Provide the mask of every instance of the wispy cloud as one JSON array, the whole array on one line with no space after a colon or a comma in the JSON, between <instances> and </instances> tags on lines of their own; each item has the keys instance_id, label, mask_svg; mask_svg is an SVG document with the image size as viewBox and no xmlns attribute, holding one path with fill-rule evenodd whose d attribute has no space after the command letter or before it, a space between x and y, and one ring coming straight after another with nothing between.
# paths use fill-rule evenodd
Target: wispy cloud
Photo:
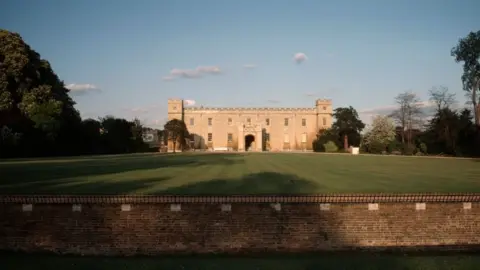
<instances>
[{"instance_id":1,"label":"wispy cloud","mask_svg":"<svg viewBox=\"0 0 480 270\"><path fill-rule=\"evenodd\" d=\"M266 101L273 104L277 104L281 102L280 101L276 99L269 99Z\"/></svg>"},{"instance_id":2,"label":"wispy cloud","mask_svg":"<svg viewBox=\"0 0 480 270\"><path fill-rule=\"evenodd\" d=\"M304 94L305 96L309 97L313 97L317 96L317 94L313 92L308 92Z\"/></svg>"},{"instance_id":3,"label":"wispy cloud","mask_svg":"<svg viewBox=\"0 0 480 270\"><path fill-rule=\"evenodd\" d=\"M187 106L192 106L196 104L196 101L195 100L191 100L187 99L188 100L184 100L184 105Z\"/></svg>"},{"instance_id":4,"label":"wispy cloud","mask_svg":"<svg viewBox=\"0 0 480 270\"><path fill-rule=\"evenodd\" d=\"M307 60L308 59L305 53L299 52L294 55L293 60L298 64L299 64Z\"/></svg>"},{"instance_id":5,"label":"wispy cloud","mask_svg":"<svg viewBox=\"0 0 480 270\"><path fill-rule=\"evenodd\" d=\"M201 78L205 76L206 75L213 75L222 73L222 70L217 66L200 66L194 69L183 69L175 68L170 71L169 75L163 77L162 80L167 81L171 81L180 78L190 79Z\"/></svg>"},{"instance_id":6,"label":"wispy cloud","mask_svg":"<svg viewBox=\"0 0 480 270\"><path fill-rule=\"evenodd\" d=\"M101 90L95 85L91 84L82 84L70 83L72 84L67 84L65 87L70 90L72 94L79 95L85 94L90 92L99 91Z\"/></svg>"},{"instance_id":7,"label":"wispy cloud","mask_svg":"<svg viewBox=\"0 0 480 270\"><path fill-rule=\"evenodd\" d=\"M257 67L255 64L245 64L243 67L246 69L253 69Z\"/></svg>"}]
</instances>

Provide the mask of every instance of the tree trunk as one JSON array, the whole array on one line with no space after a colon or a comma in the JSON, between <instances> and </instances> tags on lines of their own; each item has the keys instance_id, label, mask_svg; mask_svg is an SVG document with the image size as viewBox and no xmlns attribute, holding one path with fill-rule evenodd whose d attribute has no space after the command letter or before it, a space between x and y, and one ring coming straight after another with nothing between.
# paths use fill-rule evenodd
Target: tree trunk
<instances>
[{"instance_id":1,"label":"tree trunk","mask_svg":"<svg viewBox=\"0 0 480 270\"><path fill-rule=\"evenodd\" d=\"M173 140L172 144L173 142L173 153L176 153L176 140Z\"/></svg>"},{"instance_id":2,"label":"tree trunk","mask_svg":"<svg viewBox=\"0 0 480 270\"><path fill-rule=\"evenodd\" d=\"M346 135L344 135L344 149L347 150L348 150L348 136Z\"/></svg>"}]
</instances>

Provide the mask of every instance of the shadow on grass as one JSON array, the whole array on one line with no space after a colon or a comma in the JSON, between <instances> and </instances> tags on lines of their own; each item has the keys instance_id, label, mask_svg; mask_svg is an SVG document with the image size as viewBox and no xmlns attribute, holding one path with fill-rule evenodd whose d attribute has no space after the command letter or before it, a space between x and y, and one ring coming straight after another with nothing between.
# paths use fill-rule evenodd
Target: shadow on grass
<instances>
[{"instance_id":1,"label":"shadow on grass","mask_svg":"<svg viewBox=\"0 0 480 270\"><path fill-rule=\"evenodd\" d=\"M135 171L161 169L161 168L182 167L186 169L196 166L212 164L228 166L239 163L244 161L240 155L230 154L218 155L206 154L184 155L158 155L139 155L105 156L93 159L89 158L84 159L80 158L73 159L66 162L55 160L36 162L28 162L0 163L0 169L2 176L0 180L0 194L10 193L24 193L30 190L37 191L45 190L52 186L63 185L67 188L70 185L74 190L76 185L74 181L67 182L69 178L84 178ZM101 188L101 186L109 186L109 183L93 183L100 189L96 193L102 190L108 193L118 193L116 187L122 184L128 186L127 182L116 182L113 178L111 184L115 186L111 191ZM142 182L167 180L161 177L152 179L142 180ZM124 188L125 192L134 190L138 183L134 183L130 189ZM85 190L93 190L96 188L92 187Z\"/></svg>"},{"instance_id":2,"label":"shadow on grass","mask_svg":"<svg viewBox=\"0 0 480 270\"><path fill-rule=\"evenodd\" d=\"M319 184L299 177L295 175L270 172L264 172L260 173L250 174L238 179L214 179L207 181L169 188L160 192L162 193L182 195L242 195L255 194L276 195L299 194L307 194L312 193L312 190L317 190L322 188Z\"/></svg>"}]
</instances>

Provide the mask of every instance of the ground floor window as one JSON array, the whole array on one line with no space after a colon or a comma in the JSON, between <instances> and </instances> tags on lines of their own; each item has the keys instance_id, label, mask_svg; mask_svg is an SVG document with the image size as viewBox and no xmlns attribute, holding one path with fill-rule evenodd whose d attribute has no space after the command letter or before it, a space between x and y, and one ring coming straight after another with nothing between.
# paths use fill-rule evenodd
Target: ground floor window
<instances>
[{"instance_id":1,"label":"ground floor window","mask_svg":"<svg viewBox=\"0 0 480 270\"><path fill-rule=\"evenodd\" d=\"M228 142L232 142L233 140L233 134L232 133L228 133L227 136L227 138Z\"/></svg>"},{"instance_id":2,"label":"ground floor window","mask_svg":"<svg viewBox=\"0 0 480 270\"><path fill-rule=\"evenodd\" d=\"M211 142L213 137L212 134L213 133L208 133L207 140L208 138L208 142Z\"/></svg>"}]
</instances>

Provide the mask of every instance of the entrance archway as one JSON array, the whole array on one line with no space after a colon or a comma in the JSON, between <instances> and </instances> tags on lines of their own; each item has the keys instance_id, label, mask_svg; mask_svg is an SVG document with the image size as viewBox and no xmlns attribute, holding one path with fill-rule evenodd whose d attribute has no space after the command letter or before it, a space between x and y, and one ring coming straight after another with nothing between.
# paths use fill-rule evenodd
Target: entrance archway
<instances>
[{"instance_id":1,"label":"entrance archway","mask_svg":"<svg viewBox=\"0 0 480 270\"><path fill-rule=\"evenodd\" d=\"M255 138L256 137L251 134L249 134L245 136L245 150L248 151L253 149L250 149L254 146Z\"/></svg>"}]
</instances>

